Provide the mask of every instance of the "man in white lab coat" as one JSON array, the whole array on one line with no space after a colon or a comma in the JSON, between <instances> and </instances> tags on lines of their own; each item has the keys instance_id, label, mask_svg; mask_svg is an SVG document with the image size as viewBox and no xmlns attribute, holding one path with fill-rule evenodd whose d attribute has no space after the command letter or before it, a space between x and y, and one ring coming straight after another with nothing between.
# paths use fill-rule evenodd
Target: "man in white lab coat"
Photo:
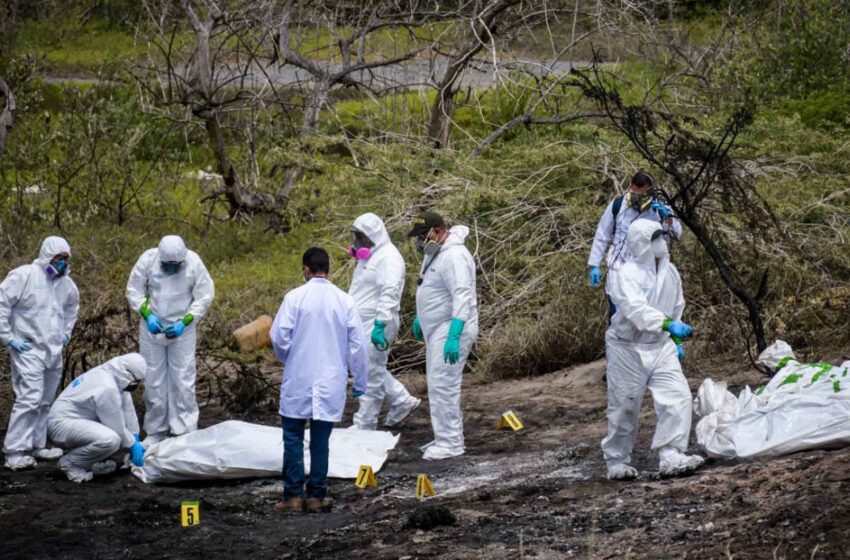
<instances>
[{"instance_id":1,"label":"man in white lab coat","mask_svg":"<svg viewBox=\"0 0 850 560\"><path fill-rule=\"evenodd\" d=\"M352 395L357 399L366 392L368 377L368 358L363 326L353 298L327 280L330 268L328 252L320 248L311 248L304 253L302 260L305 284L287 293L272 326L271 337L275 354L284 365L279 412L282 418L284 446L284 501L275 506L276 511L317 513L330 510L331 501L327 496L327 478L330 435L334 424L342 419L345 403L349 369L354 379ZM306 505L304 501L305 470L303 452L305 424L310 419L310 474L306 484Z\"/></svg>"}]
</instances>

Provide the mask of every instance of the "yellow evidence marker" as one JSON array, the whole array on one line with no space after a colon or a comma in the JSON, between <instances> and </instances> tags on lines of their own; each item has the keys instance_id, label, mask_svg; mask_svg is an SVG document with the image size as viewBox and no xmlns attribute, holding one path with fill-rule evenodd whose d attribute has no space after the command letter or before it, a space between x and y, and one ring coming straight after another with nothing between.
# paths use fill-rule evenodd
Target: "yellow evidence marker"
<instances>
[{"instance_id":1,"label":"yellow evidence marker","mask_svg":"<svg viewBox=\"0 0 850 560\"><path fill-rule=\"evenodd\" d=\"M426 494L433 497L436 493L427 475L425 474L420 474L417 479L416 490L416 495L417 499L421 499L425 498Z\"/></svg>"},{"instance_id":2,"label":"yellow evidence marker","mask_svg":"<svg viewBox=\"0 0 850 560\"><path fill-rule=\"evenodd\" d=\"M184 527L199 525L200 521L199 508L199 501L185 501L181 503L181 525Z\"/></svg>"},{"instance_id":3,"label":"yellow evidence marker","mask_svg":"<svg viewBox=\"0 0 850 560\"><path fill-rule=\"evenodd\" d=\"M377 487L377 480L372 468L370 465L362 465L359 470L355 484L359 489L364 489L368 486Z\"/></svg>"},{"instance_id":4,"label":"yellow evidence marker","mask_svg":"<svg viewBox=\"0 0 850 560\"><path fill-rule=\"evenodd\" d=\"M524 426L514 412L509 410L503 413L500 418L497 429L502 429L506 427L510 427L513 431L517 431L522 430Z\"/></svg>"}]
</instances>

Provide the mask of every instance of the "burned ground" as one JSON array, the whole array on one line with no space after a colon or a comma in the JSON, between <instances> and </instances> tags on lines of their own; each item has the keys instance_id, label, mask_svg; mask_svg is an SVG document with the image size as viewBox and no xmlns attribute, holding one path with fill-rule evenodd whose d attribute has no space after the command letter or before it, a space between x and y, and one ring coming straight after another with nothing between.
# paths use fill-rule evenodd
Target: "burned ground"
<instances>
[{"instance_id":1,"label":"burned ground","mask_svg":"<svg viewBox=\"0 0 850 560\"><path fill-rule=\"evenodd\" d=\"M426 400L402 428L400 443L378 476L378 489L357 490L351 481L332 480L335 508L329 515L280 515L271 509L280 496L280 482L274 479L164 486L146 485L123 472L80 485L68 482L54 463L41 464L34 472L0 472L0 558L270 558L452 558L456 559L505 558L850 558L846 528L850 519L846 496L850 487L850 454L845 450L807 452L782 458L741 463L710 462L694 476L663 480L655 476L655 459L648 450L654 424L651 399L645 399L635 463L643 475L635 482L607 482L598 444L605 432L605 393L600 362L531 379L486 383L467 381L464 398L467 455L438 463L423 462L418 447L431 439ZM181 528L178 509L182 500L200 500L201 526ZM727 369L712 372L736 385L761 381L757 371ZM495 430L500 412L514 409L526 427L518 432ZM413 495L419 473L429 474L438 496L419 502ZM210 406L201 412L206 425L228 417ZM420 397L426 394L421 375L403 379ZM694 390L705 371L690 378Z\"/></svg>"}]
</instances>

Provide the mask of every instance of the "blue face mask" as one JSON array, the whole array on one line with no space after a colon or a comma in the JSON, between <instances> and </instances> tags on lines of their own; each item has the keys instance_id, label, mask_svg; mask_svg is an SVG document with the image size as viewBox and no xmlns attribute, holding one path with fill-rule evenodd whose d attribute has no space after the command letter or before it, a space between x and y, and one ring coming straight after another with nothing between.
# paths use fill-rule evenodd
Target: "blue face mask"
<instances>
[{"instance_id":1,"label":"blue face mask","mask_svg":"<svg viewBox=\"0 0 850 560\"><path fill-rule=\"evenodd\" d=\"M182 262L161 262L161 268L164 273L168 275L172 275L178 273L182 265Z\"/></svg>"},{"instance_id":2,"label":"blue face mask","mask_svg":"<svg viewBox=\"0 0 850 560\"><path fill-rule=\"evenodd\" d=\"M68 263L66 259L60 259L49 264L46 270L49 277L54 278L59 278L66 275L68 273L69 267Z\"/></svg>"}]
</instances>

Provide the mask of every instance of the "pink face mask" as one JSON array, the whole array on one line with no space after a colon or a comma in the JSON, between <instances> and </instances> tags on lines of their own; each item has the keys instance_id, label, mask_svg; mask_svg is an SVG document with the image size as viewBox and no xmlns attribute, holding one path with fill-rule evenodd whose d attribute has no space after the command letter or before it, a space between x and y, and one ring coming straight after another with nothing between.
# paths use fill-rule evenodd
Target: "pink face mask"
<instances>
[{"instance_id":1,"label":"pink face mask","mask_svg":"<svg viewBox=\"0 0 850 560\"><path fill-rule=\"evenodd\" d=\"M352 244L348 249L350 256L358 260L365 260L370 257L372 252L370 248L366 247L362 247L355 249Z\"/></svg>"}]
</instances>

